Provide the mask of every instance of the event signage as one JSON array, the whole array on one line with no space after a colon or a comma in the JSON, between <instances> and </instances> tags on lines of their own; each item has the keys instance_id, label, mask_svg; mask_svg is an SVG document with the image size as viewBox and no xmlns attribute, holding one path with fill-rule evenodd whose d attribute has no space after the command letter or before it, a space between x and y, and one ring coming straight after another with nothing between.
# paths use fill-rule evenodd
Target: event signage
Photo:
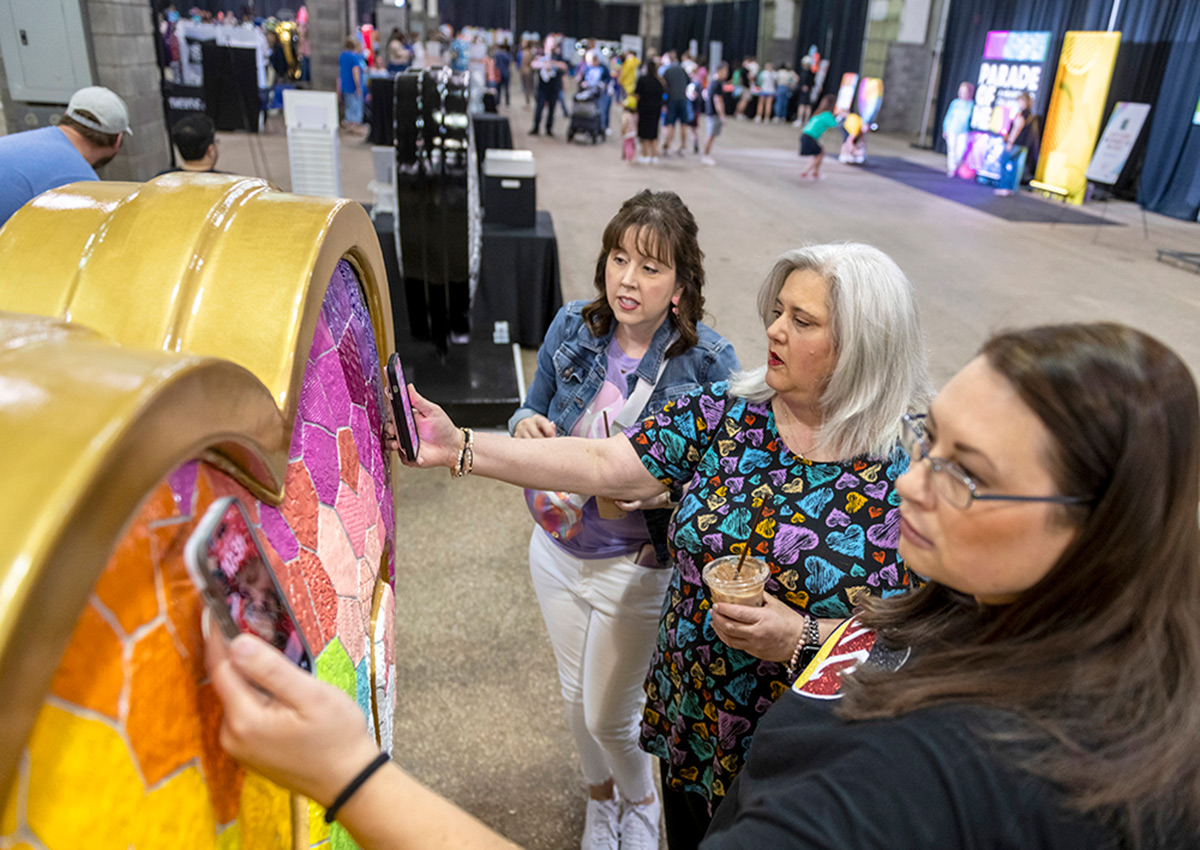
<instances>
[{"instance_id":1,"label":"event signage","mask_svg":"<svg viewBox=\"0 0 1200 850\"><path fill-rule=\"evenodd\" d=\"M1141 103L1117 102L1093 155L1086 174L1087 180L1108 185L1115 184L1139 136L1150 109L1150 105Z\"/></svg>"},{"instance_id":2,"label":"event signage","mask_svg":"<svg viewBox=\"0 0 1200 850\"><path fill-rule=\"evenodd\" d=\"M857 73L851 72L847 72L843 74L836 100L836 108L844 113L848 113L853 108L856 89L858 85L859 77Z\"/></svg>"},{"instance_id":3,"label":"event signage","mask_svg":"<svg viewBox=\"0 0 1200 850\"><path fill-rule=\"evenodd\" d=\"M1066 32L1064 39L1052 97L1046 117L1036 175L1038 181L1065 191L1065 198L1069 203L1082 204L1087 188L1086 173L1099 133L1121 36L1121 32Z\"/></svg>"},{"instance_id":4,"label":"event signage","mask_svg":"<svg viewBox=\"0 0 1200 850\"><path fill-rule=\"evenodd\" d=\"M1029 94L1036 106L1045 75L1052 36L1051 32L989 31L976 84L975 101L971 118L966 164L978 175L994 181L1000 177L1000 156L1004 149L1004 136L1013 118L1019 111L1017 96L1023 92Z\"/></svg>"}]
</instances>

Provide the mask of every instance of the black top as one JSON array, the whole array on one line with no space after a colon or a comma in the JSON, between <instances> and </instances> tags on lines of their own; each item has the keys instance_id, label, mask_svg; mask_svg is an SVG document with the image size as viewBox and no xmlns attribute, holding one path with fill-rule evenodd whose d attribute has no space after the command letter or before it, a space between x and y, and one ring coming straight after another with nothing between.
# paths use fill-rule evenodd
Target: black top
<instances>
[{"instance_id":1,"label":"black top","mask_svg":"<svg viewBox=\"0 0 1200 850\"><path fill-rule=\"evenodd\" d=\"M833 716L838 700L816 698L789 691L765 714L754 736L745 767L716 813L701 850L784 848L854 848L858 850L912 850L917 847L944 850L1104 850L1117 847L1114 833L1098 822L1064 808L1058 788L1011 766L980 734L1005 722L1006 715L958 707L939 707L920 710L891 719L846 723Z\"/></svg>"},{"instance_id":2,"label":"black top","mask_svg":"<svg viewBox=\"0 0 1200 850\"><path fill-rule=\"evenodd\" d=\"M1032 114L1030 109L1024 109L1020 112L1020 116L1023 120L1023 124L1021 129L1015 138L1012 143L1014 147L1029 147L1033 130L1032 121Z\"/></svg>"},{"instance_id":3,"label":"black top","mask_svg":"<svg viewBox=\"0 0 1200 850\"><path fill-rule=\"evenodd\" d=\"M674 63L666 68L662 73L662 77L668 99L673 100L682 100L686 98L688 86L690 79L685 69L678 63Z\"/></svg>"},{"instance_id":4,"label":"black top","mask_svg":"<svg viewBox=\"0 0 1200 850\"><path fill-rule=\"evenodd\" d=\"M705 114L710 115L717 115L715 101L724 96L724 82L715 76L713 76L708 83L707 92L707 98L705 102Z\"/></svg>"}]
</instances>

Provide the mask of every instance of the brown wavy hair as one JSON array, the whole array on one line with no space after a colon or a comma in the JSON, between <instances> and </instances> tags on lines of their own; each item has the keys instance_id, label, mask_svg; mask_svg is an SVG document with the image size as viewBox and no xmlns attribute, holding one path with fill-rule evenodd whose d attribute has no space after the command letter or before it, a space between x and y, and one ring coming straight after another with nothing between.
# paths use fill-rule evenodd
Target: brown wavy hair
<instances>
[{"instance_id":1,"label":"brown wavy hair","mask_svg":"<svg viewBox=\"0 0 1200 850\"><path fill-rule=\"evenodd\" d=\"M666 350L666 358L679 356L698 342L697 325L703 317L705 273L703 262L704 255L697 241L698 226L693 215L676 193L667 191L657 192L646 189L625 201L618 212L608 223L604 231L601 250L596 265L594 284L598 294L581 312L583 318L594 335L603 337L612 329L615 317L606 295L606 265L609 253L619 248L622 238L632 230L640 253L674 269L677 283L682 287L677 309L668 312L668 320L679 338Z\"/></svg>"},{"instance_id":2,"label":"brown wavy hair","mask_svg":"<svg viewBox=\"0 0 1200 850\"><path fill-rule=\"evenodd\" d=\"M1150 336L1118 324L1076 324L1001 333L980 349L989 365L1006 378L1051 434L1050 467L1060 494L1086 497L1085 504L1063 506L1060 518L1079 531L1047 575L1010 605L985 606L935 582L908 596L869 601L861 617L892 647L914 647L912 660L893 675L864 670L846 678L840 714L845 720L893 716L932 705L954 703L1006 710L1022 718L1021 731L1002 736L1014 763L1063 787L1073 808L1100 816L1137 844L1145 827L1155 832L1178 824L1200 825L1200 548L1200 409L1195 382L1177 354Z\"/></svg>"}]
</instances>

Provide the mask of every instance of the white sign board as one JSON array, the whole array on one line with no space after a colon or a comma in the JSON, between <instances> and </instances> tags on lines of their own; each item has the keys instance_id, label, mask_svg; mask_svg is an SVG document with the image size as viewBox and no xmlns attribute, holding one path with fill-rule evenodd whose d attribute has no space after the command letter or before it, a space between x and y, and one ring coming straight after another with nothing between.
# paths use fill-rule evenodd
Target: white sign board
<instances>
[{"instance_id":1,"label":"white sign board","mask_svg":"<svg viewBox=\"0 0 1200 850\"><path fill-rule=\"evenodd\" d=\"M1150 104L1123 102L1117 102L1092 156L1086 175L1089 181L1110 185L1115 184L1136 142L1150 110Z\"/></svg>"},{"instance_id":2,"label":"white sign board","mask_svg":"<svg viewBox=\"0 0 1200 850\"><path fill-rule=\"evenodd\" d=\"M640 59L642 58L643 46L643 41L641 37L637 35L621 35L621 51L631 51Z\"/></svg>"}]
</instances>

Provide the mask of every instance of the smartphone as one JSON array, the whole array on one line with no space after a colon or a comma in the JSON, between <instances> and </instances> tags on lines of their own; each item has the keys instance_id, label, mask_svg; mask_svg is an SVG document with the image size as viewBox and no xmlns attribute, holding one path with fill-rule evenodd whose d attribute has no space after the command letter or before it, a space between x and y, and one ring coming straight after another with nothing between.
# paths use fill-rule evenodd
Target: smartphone
<instances>
[{"instance_id":1,"label":"smartphone","mask_svg":"<svg viewBox=\"0 0 1200 850\"><path fill-rule=\"evenodd\" d=\"M395 421L400 442L406 458L411 462L415 461L419 450L420 442L413 414L402 365L398 353L393 353L389 358L386 369Z\"/></svg>"},{"instance_id":2,"label":"smartphone","mask_svg":"<svg viewBox=\"0 0 1200 850\"><path fill-rule=\"evenodd\" d=\"M255 634L274 646L300 667L310 673L313 669L313 657L241 503L235 497L222 497L212 504L186 543L184 557L189 574L226 638L231 640L242 632Z\"/></svg>"}]
</instances>

